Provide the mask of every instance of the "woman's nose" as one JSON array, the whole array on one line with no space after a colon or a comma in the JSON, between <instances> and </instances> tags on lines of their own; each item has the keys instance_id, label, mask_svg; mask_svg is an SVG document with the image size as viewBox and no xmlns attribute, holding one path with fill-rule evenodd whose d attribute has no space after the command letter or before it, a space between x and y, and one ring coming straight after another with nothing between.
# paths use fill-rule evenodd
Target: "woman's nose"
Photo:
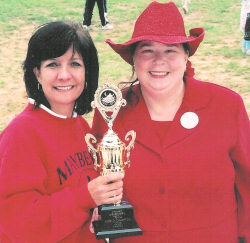
<instances>
[{"instance_id":1,"label":"woman's nose","mask_svg":"<svg viewBox=\"0 0 250 243\"><path fill-rule=\"evenodd\" d=\"M157 52L156 54L155 52L154 61L156 62L160 62L158 63L164 62L166 58L164 54L159 52Z\"/></svg>"},{"instance_id":2,"label":"woman's nose","mask_svg":"<svg viewBox=\"0 0 250 243\"><path fill-rule=\"evenodd\" d=\"M59 79L63 81L63 80L67 80L71 77L71 73L70 68L69 68L66 66L61 66L60 70L59 68L58 79Z\"/></svg>"}]
</instances>

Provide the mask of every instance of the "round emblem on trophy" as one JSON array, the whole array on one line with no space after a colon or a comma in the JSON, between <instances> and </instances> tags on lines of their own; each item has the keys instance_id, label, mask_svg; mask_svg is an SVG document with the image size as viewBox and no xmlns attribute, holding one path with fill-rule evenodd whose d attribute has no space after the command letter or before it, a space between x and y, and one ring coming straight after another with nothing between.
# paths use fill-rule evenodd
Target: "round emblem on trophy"
<instances>
[{"instance_id":1,"label":"round emblem on trophy","mask_svg":"<svg viewBox=\"0 0 250 243\"><path fill-rule=\"evenodd\" d=\"M117 115L121 107L126 105L126 100L122 98L122 94L118 87L113 84L109 83L105 83L104 85L100 87L96 90L94 99L91 103L92 108L97 108L101 115L102 115L104 119L107 123L109 127L112 127L113 122ZM110 113L112 114L107 114Z\"/></svg>"},{"instance_id":2,"label":"round emblem on trophy","mask_svg":"<svg viewBox=\"0 0 250 243\"><path fill-rule=\"evenodd\" d=\"M111 90L108 90L108 89L101 92L100 97L100 102L103 106L108 107L109 107L113 106L116 102L117 101L117 97L116 93Z\"/></svg>"}]
</instances>

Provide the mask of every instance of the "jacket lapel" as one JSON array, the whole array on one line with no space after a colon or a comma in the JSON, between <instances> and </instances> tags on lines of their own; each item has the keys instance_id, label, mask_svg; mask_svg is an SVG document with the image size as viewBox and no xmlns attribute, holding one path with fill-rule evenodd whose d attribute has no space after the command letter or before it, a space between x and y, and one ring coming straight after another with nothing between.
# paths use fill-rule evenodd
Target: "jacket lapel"
<instances>
[{"instance_id":1,"label":"jacket lapel","mask_svg":"<svg viewBox=\"0 0 250 243\"><path fill-rule=\"evenodd\" d=\"M152 126L151 118L140 91L139 86L134 86L134 90L136 94L139 98L139 103L134 106L128 104L122 108L120 113L117 118L117 122L114 123L114 129L122 131L123 137L130 130L134 130L136 133L136 142L141 144L151 150L160 154L161 152L161 146L158 138Z\"/></svg>"},{"instance_id":2,"label":"jacket lapel","mask_svg":"<svg viewBox=\"0 0 250 243\"><path fill-rule=\"evenodd\" d=\"M186 82L185 93L184 98L182 104L178 110L171 125L166 134L166 137L163 144L161 144L157 135L152 126L151 118L147 108L140 91L139 86L135 87L135 91L140 99L138 104L134 108L129 105L122 109L125 109L123 114L127 113L126 116L120 116L119 124L124 124L124 128L128 129L128 131L123 130L125 134L130 130L136 130L136 141L141 144L147 147L157 153L161 155L162 149L166 149L184 139L197 131L204 122L205 116L203 115L204 109L207 105L210 99L210 95L205 87L204 82L198 81L192 78L187 78ZM182 116L187 112L193 112L198 116L199 120L198 124L194 128L188 129L182 126L180 121Z\"/></svg>"},{"instance_id":3,"label":"jacket lapel","mask_svg":"<svg viewBox=\"0 0 250 243\"><path fill-rule=\"evenodd\" d=\"M172 146L182 140L189 136L198 131L200 127L204 122L205 117L203 113L204 109L207 105L210 99L210 95L207 90L204 86L205 83L198 81L192 78L187 78L185 86L185 93L183 101L174 118L171 128L166 136L164 147L165 148ZM184 117L187 112L191 112L192 116L187 119L190 119L185 121L195 125L190 128L186 128L181 122L182 117ZM194 121L195 118L198 118L197 126Z\"/></svg>"}]
</instances>

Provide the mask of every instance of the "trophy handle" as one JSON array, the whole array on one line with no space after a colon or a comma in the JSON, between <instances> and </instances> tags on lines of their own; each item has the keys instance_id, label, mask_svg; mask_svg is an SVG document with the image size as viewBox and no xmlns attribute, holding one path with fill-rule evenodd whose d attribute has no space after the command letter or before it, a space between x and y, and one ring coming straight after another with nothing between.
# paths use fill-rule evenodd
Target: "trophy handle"
<instances>
[{"instance_id":1,"label":"trophy handle","mask_svg":"<svg viewBox=\"0 0 250 243\"><path fill-rule=\"evenodd\" d=\"M94 161L94 168L97 169L97 167L100 167L100 164L98 164L97 157L97 151L91 143L90 140L92 140L92 143L96 143L97 141L97 140L92 134L88 133L85 135L85 139L89 152L93 155Z\"/></svg>"},{"instance_id":2,"label":"trophy handle","mask_svg":"<svg viewBox=\"0 0 250 243\"><path fill-rule=\"evenodd\" d=\"M134 144L136 136L136 132L132 130L130 131L126 134L125 139L127 141L129 141L129 136L131 136L131 139L128 145L128 146L125 147L125 149L127 152L126 157L127 155L127 162L126 160L124 164L129 166L127 167L130 167L130 158L129 160L130 155L130 151L134 146Z\"/></svg>"}]
</instances>

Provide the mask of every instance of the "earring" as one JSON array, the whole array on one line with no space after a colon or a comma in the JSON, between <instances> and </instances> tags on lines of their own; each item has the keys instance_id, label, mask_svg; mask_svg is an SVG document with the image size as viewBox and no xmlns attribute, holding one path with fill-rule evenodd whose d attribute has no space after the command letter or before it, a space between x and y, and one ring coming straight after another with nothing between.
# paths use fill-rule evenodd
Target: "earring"
<instances>
[{"instance_id":1,"label":"earring","mask_svg":"<svg viewBox=\"0 0 250 243\"><path fill-rule=\"evenodd\" d=\"M39 81L37 86L38 92L40 89L40 84Z\"/></svg>"},{"instance_id":2,"label":"earring","mask_svg":"<svg viewBox=\"0 0 250 243\"><path fill-rule=\"evenodd\" d=\"M77 103L76 100L74 106L73 111L76 111L77 105Z\"/></svg>"}]
</instances>

